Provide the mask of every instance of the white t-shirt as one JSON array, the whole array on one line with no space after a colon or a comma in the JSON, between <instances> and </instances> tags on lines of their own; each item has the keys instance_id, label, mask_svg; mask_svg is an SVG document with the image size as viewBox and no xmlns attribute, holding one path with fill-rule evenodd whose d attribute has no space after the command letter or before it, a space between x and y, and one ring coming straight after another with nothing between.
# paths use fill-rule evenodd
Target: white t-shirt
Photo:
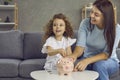
<instances>
[{"instance_id":1,"label":"white t-shirt","mask_svg":"<svg viewBox=\"0 0 120 80\"><path fill-rule=\"evenodd\" d=\"M76 39L66 38L67 37L62 37L62 40L60 41L58 41L52 36L48 38L43 46L42 51L42 53L48 53L46 47L49 46L53 48L54 49L58 49L62 48L65 49L70 46L74 44L76 41ZM56 62L61 58L63 57L58 53L59 54L53 55L55 56L50 56L48 55L46 59L46 62L44 68L47 70L56 70Z\"/></svg>"}]
</instances>

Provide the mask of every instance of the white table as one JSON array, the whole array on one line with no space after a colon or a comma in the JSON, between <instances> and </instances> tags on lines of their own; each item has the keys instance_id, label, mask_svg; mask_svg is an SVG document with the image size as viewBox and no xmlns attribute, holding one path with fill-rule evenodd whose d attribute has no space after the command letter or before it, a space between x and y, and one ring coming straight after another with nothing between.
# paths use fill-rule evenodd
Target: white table
<instances>
[{"instance_id":1,"label":"white table","mask_svg":"<svg viewBox=\"0 0 120 80\"><path fill-rule=\"evenodd\" d=\"M67 75L61 76L63 75L58 75L57 71L48 72L44 70L40 70L38 71L34 71L30 73L31 77L36 80L94 80L98 78L99 74L97 72L93 71L86 70L81 72L72 72L72 75Z\"/></svg>"}]
</instances>

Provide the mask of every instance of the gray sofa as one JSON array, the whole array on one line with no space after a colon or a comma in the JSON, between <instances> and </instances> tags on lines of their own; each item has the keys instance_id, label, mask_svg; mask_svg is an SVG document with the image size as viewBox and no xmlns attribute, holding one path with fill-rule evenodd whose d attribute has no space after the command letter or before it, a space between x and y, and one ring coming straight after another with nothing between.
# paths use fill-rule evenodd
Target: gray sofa
<instances>
[{"instance_id":1,"label":"gray sofa","mask_svg":"<svg viewBox=\"0 0 120 80\"><path fill-rule=\"evenodd\" d=\"M13 30L9 31L0 31L0 80L33 80L30 76L30 72L34 71L35 70L43 70L43 68L45 61L46 55L41 53L41 49L43 45L42 36L43 36L43 32L24 32L17 30ZM119 80L120 78L120 74L118 70L115 75L114 73L110 78L110 80ZM118 47L117 52L120 59L120 50ZM76 38L76 33L78 32L75 32L75 36ZM75 44L74 46L72 46L74 49Z\"/></svg>"}]
</instances>

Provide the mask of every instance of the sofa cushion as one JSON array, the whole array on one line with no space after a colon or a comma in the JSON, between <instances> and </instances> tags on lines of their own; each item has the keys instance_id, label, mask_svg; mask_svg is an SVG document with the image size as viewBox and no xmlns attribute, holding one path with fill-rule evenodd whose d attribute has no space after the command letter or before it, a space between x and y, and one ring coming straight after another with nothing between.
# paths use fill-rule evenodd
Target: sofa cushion
<instances>
[{"instance_id":1,"label":"sofa cushion","mask_svg":"<svg viewBox=\"0 0 120 80\"><path fill-rule=\"evenodd\" d=\"M42 38L43 34L43 32L26 32L28 33L24 33L24 59L30 59L41 58L45 58L46 56L46 54L42 54L41 51L43 44Z\"/></svg>"},{"instance_id":2,"label":"sofa cushion","mask_svg":"<svg viewBox=\"0 0 120 80\"><path fill-rule=\"evenodd\" d=\"M44 59L27 59L29 60L25 60L20 64L19 71L19 76L22 77L26 78L30 78L30 74L32 71L39 70L43 70L44 64L46 60Z\"/></svg>"},{"instance_id":3,"label":"sofa cushion","mask_svg":"<svg viewBox=\"0 0 120 80\"><path fill-rule=\"evenodd\" d=\"M23 33L21 31L17 30L12 30L10 31L0 31L0 58L19 58L19 59L23 58Z\"/></svg>"},{"instance_id":4,"label":"sofa cushion","mask_svg":"<svg viewBox=\"0 0 120 80\"><path fill-rule=\"evenodd\" d=\"M20 60L12 59L0 59L0 77L17 77L18 75L18 68L19 64L21 61Z\"/></svg>"}]
</instances>

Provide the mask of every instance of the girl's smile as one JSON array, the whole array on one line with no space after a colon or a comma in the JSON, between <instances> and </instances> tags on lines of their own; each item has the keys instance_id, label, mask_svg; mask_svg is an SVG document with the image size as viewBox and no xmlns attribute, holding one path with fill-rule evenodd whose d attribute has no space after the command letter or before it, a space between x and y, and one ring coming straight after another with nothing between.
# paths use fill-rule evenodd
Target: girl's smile
<instances>
[{"instance_id":1,"label":"girl's smile","mask_svg":"<svg viewBox=\"0 0 120 80\"><path fill-rule=\"evenodd\" d=\"M61 30L56 30L56 32L61 32Z\"/></svg>"}]
</instances>

